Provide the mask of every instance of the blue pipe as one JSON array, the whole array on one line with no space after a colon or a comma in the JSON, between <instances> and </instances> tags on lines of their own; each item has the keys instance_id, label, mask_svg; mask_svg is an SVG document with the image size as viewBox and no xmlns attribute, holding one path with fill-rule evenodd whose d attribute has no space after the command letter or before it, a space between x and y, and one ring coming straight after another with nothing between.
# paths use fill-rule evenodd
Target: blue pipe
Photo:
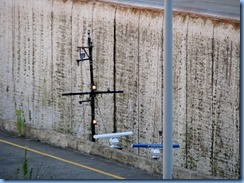
<instances>
[{"instance_id":1,"label":"blue pipe","mask_svg":"<svg viewBox=\"0 0 244 183\"><path fill-rule=\"evenodd\" d=\"M135 148L163 148L163 144L132 144L132 146L130 147ZM179 144L173 144L173 148L179 148L180 147Z\"/></svg>"}]
</instances>

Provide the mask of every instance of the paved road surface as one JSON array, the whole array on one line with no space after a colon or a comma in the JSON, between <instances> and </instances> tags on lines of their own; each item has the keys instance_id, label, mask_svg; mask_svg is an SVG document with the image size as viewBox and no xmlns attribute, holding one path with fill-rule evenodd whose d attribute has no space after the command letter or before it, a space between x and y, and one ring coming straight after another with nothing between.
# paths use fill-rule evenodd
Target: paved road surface
<instances>
[{"instance_id":1,"label":"paved road surface","mask_svg":"<svg viewBox=\"0 0 244 183\"><path fill-rule=\"evenodd\" d=\"M15 135L0 131L0 179L10 180L23 178L23 173L17 173L18 169L22 170L23 161L26 145L29 149L27 150L29 170L33 167L32 179L60 179L65 180L70 179L74 180L81 179L97 179L102 180L107 179L111 179L115 180L120 179L125 179L129 180L136 179L148 179L153 180L162 178L161 176L151 175L143 171L120 163L107 160L100 157L85 154L68 149L61 148L42 143L38 141L22 138Z\"/></svg>"},{"instance_id":2,"label":"paved road surface","mask_svg":"<svg viewBox=\"0 0 244 183\"><path fill-rule=\"evenodd\" d=\"M176 10L181 10L186 11L195 12L203 14L208 14L223 17L233 18L236 19L240 19L240 1L238 0L173 0L173 9ZM150 7L159 8L163 8L164 4L164 0L103 0L101 1L106 1L119 3L124 4L129 4L133 5Z\"/></svg>"}]
</instances>

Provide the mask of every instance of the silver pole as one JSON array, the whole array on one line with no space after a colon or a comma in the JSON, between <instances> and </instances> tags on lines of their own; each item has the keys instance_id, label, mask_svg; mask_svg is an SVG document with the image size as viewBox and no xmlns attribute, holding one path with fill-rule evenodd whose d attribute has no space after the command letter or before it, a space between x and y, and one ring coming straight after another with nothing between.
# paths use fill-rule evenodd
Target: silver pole
<instances>
[{"instance_id":1,"label":"silver pole","mask_svg":"<svg viewBox=\"0 0 244 183\"><path fill-rule=\"evenodd\" d=\"M173 158L172 153L172 140L173 118L172 96L172 62L172 0L164 0L164 54L164 75L163 104L163 146L164 144L163 153L163 179L172 179L172 162Z\"/></svg>"}]
</instances>

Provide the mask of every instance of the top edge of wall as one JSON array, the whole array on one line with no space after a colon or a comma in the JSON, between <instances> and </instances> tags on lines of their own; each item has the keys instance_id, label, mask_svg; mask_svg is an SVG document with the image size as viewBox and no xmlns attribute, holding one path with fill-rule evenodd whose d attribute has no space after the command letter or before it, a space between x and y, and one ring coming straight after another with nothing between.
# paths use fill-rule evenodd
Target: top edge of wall
<instances>
[{"instance_id":1,"label":"top edge of wall","mask_svg":"<svg viewBox=\"0 0 244 183\"><path fill-rule=\"evenodd\" d=\"M229 16L225 15L211 13L197 12L199 10L185 9L187 8L181 9L174 8L173 10L173 14L175 15L186 16L186 15L197 18L201 18L213 20L218 21L220 21L224 23L237 24L238 24L237 27L240 28L240 18L238 17ZM126 8L132 8L141 11L141 10L160 11L164 11L163 6L162 8L156 7L150 7L142 5L129 4L121 3L105 0L70 0L74 3L84 2L103 3ZM65 1L69 1L67 0L62 0Z\"/></svg>"}]
</instances>

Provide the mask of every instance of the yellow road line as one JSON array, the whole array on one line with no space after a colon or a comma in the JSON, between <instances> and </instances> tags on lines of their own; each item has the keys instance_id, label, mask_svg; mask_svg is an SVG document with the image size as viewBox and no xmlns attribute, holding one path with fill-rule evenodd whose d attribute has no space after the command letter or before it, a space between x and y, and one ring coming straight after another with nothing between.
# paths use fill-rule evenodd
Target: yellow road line
<instances>
[{"instance_id":1,"label":"yellow road line","mask_svg":"<svg viewBox=\"0 0 244 183\"><path fill-rule=\"evenodd\" d=\"M92 171L106 175L117 179L124 179L123 177L117 176L113 174L97 169L91 167L78 163L64 159L56 156L52 155L36 150L32 149L28 147L19 145L11 142L0 139L0 142L10 145L23 149L25 149L32 152L45 156L61 161L74 165L87 169Z\"/></svg>"}]
</instances>

